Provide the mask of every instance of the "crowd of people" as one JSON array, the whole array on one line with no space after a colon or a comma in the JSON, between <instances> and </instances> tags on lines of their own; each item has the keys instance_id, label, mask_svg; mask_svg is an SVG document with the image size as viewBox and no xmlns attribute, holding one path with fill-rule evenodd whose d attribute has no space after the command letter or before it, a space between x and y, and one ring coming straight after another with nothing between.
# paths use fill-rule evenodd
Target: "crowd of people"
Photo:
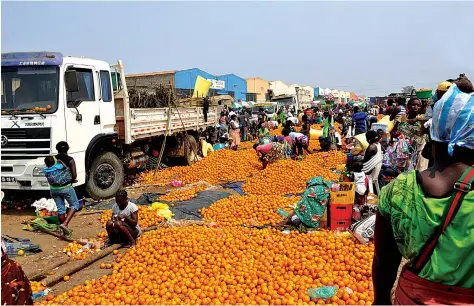
<instances>
[{"instance_id":1,"label":"crowd of people","mask_svg":"<svg viewBox=\"0 0 474 306\"><path fill-rule=\"evenodd\" d=\"M281 159L296 158L312 153L309 148L310 141L319 141L322 150L346 150L356 193L355 206L364 204L374 184L379 200L375 224L375 255L373 263L374 304L392 304L391 292L402 257L408 260L399 278L394 303L399 304L474 304L474 259L471 255L474 250L472 206L474 202L474 87L463 74L457 79L440 82L431 100L414 97L389 99L374 109L337 105L329 109L315 108L297 111L281 108L272 117L261 108L255 119L249 109L233 110L225 109L221 114L218 129L230 135L232 149L237 149L241 141L255 141L254 148L263 168ZM67 236L71 234L68 224L82 206L72 185L76 182L76 169L74 159L67 154L69 147L65 141L56 145L58 155L45 157L45 174L51 188L51 195L58 208L60 227ZM133 247L141 231L138 221L138 207L128 200L127 191L119 190L112 208L112 218L106 225L110 243L127 243ZM2 304L32 304L31 287L21 267L9 258L2 240ZM372 128L380 115L389 117L386 130ZM357 141L366 144L358 157L348 153ZM312 124L321 124L322 131L317 140L311 140ZM269 131L278 127L282 128L281 135L272 136ZM304 214L296 216L292 214L287 220L304 219ZM315 182L315 186L326 190L326 182ZM336 131L336 121L341 126L342 136ZM70 206L66 210L66 200Z\"/></svg>"}]
</instances>

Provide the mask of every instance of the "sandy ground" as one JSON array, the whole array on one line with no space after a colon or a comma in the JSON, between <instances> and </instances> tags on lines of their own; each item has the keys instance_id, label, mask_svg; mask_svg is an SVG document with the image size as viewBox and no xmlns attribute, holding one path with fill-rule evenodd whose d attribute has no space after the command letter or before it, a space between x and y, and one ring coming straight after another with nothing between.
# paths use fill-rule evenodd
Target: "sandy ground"
<instances>
[{"instance_id":1,"label":"sandy ground","mask_svg":"<svg viewBox=\"0 0 474 306\"><path fill-rule=\"evenodd\" d=\"M58 269L51 269L59 259L68 258L64 253L60 252L68 243L52 236L42 233L31 232L23 230L23 221L36 218L33 208L18 211L14 209L6 210L2 210L1 215L1 227L2 235L8 235L14 237L28 238L34 243L40 245L42 252L34 255L17 257L13 259L20 263L26 274L30 275L39 271L54 272ZM96 238L98 233L104 230L100 222L100 212L93 214L88 214L97 210L92 209L88 209L77 213L70 223L70 227L73 231L72 239L79 239ZM114 256L111 254L72 275L68 282L60 282L52 287L54 294L61 293L72 288L77 285L83 284L86 280L97 279L104 275L111 273L112 270L108 270L100 269L100 263L114 263ZM128 188L130 198L138 198L142 193L151 192L158 193L165 192L166 188L154 186L149 187L133 188ZM123 253L126 251L122 249L118 252Z\"/></svg>"},{"instance_id":2,"label":"sandy ground","mask_svg":"<svg viewBox=\"0 0 474 306\"><path fill-rule=\"evenodd\" d=\"M23 221L35 218L34 208L18 211L14 209L1 211L1 225L2 235L8 235L14 237L28 238L34 243L40 245L42 252L34 255L18 257L13 259L19 262L27 275L31 275L40 271L55 273L58 269L51 269L59 259L68 258L61 250L69 243L46 234L26 231L22 229L23 225ZM104 275L110 274L113 270L100 269L100 264L105 263L114 263L114 255L110 254L70 276L70 280L66 282L62 281L52 287L52 294L56 295L82 284L87 280L97 279ZM79 239L96 238L98 233L104 230L100 222L100 211L92 209L87 209L80 212L71 220L70 227L73 231L72 239ZM145 187L127 188L130 198L137 198L144 193L166 193L167 190L174 189L169 187L149 186ZM234 195L238 195L235 191L228 189L224 190ZM125 249L120 249L120 253L125 253ZM94 211L99 212L95 214L89 214ZM218 190L223 188L219 186Z\"/></svg>"}]
</instances>

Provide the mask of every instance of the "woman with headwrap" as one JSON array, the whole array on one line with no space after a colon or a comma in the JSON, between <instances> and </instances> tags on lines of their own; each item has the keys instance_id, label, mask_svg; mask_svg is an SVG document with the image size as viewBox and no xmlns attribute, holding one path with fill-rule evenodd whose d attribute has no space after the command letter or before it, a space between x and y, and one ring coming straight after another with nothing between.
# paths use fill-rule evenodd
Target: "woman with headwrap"
<instances>
[{"instance_id":1,"label":"woman with headwrap","mask_svg":"<svg viewBox=\"0 0 474 306\"><path fill-rule=\"evenodd\" d=\"M427 170L420 172L413 170L399 176L384 188L380 194L375 229L375 255L373 263L374 304L391 304L390 293L397 276L397 272L402 256L409 261L400 275L395 296L395 303L407 305L420 304L474 304L474 255L474 240L471 235L474 231L474 221L472 210L474 203L474 123L474 95L461 92L456 85L452 85L434 107L430 132L433 143L434 166Z\"/></svg>"},{"instance_id":2,"label":"woman with headwrap","mask_svg":"<svg viewBox=\"0 0 474 306\"><path fill-rule=\"evenodd\" d=\"M254 148L259 159L262 163L263 171L269 163L273 163L281 159L289 158L291 155L291 140L289 136L289 130L283 129L281 137L275 137L274 141L264 144L260 144L256 143L253 147Z\"/></svg>"},{"instance_id":3,"label":"woman with headwrap","mask_svg":"<svg viewBox=\"0 0 474 306\"><path fill-rule=\"evenodd\" d=\"M410 170L415 168L420 171L425 170L428 165L428 160L424 159L421 155L421 153L426 143L427 138L423 130L424 116L420 113L422 104L420 99L416 98L409 99L408 106L407 117L405 122L400 122L398 125L398 129L401 133L406 141L408 141L411 150L410 151L411 156L410 163L408 169Z\"/></svg>"}]
</instances>

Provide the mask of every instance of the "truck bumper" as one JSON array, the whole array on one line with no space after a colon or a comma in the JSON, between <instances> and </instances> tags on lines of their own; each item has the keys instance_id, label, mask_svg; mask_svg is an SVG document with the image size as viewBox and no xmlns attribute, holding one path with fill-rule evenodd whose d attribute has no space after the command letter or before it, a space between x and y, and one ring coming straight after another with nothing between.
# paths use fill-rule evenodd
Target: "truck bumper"
<instances>
[{"instance_id":1,"label":"truck bumper","mask_svg":"<svg viewBox=\"0 0 474 306\"><path fill-rule=\"evenodd\" d=\"M49 185L43 173L44 166L44 160L41 158L31 160L1 160L1 188L5 190L49 190Z\"/></svg>"}]
</instances>

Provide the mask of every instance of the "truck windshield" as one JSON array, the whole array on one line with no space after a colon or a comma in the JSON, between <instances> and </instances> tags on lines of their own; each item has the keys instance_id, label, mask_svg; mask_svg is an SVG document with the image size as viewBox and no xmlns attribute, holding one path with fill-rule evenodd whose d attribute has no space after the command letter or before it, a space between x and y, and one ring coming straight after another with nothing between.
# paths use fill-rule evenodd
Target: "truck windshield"
<instances>
[{"instance_id":1,"label":"truck windshield","mask_svg":"<svg viewBox=\"0 0 474 306\"><path fill-rule=\"evenodd\" d=\"M266 106L257 106L253 107L252 112L252 113L256 114L259 113L261 108L263 108L264 109L266 113L274 113L274 107L273 105L270 105Z\"/></svg>"},{"instance_id":2,"label":"truck windshield","mask_svg":"<svg viewBox=\"0 0 474 306\"><path fill-rule=\"evenodd\" d=\"M6 66L2 67L1 80L1 105L2 113L11 110L15 110L19 112L31 112L54 113L58 107L59 68L56 66L32 66L10 67Z\"/></svg>"}]
</instances>

